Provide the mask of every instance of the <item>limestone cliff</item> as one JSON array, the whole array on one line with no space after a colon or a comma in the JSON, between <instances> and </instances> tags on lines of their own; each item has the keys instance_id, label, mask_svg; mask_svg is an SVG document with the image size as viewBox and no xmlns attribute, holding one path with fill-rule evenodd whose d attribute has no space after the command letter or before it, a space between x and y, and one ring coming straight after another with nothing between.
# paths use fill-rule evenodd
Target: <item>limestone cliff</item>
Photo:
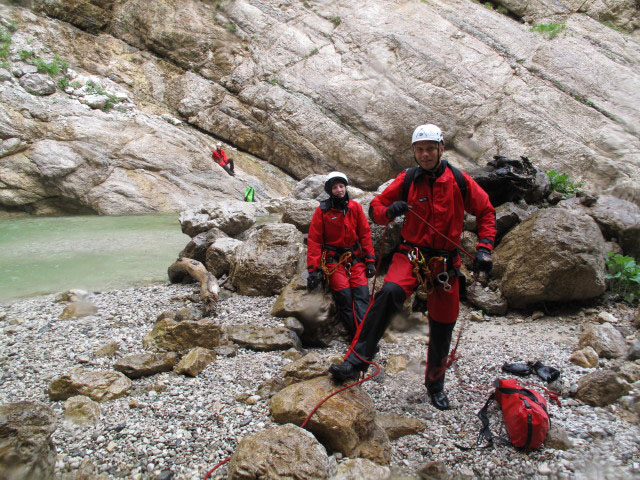
<instances>
[{"instance_id":1,"label":"limestone cliff","mask_svg":"<svg viewBox=\"0 0 640 480\"><path fill-rule=\"evenodd\" d=\"M637 1L621 0L590 2L567 0L499 0L487 6L468 0L365 0L361 1L185 0L23 0L0 7L5 33L13 30L0 75L0 206L39 212L72 210L111 213L180 209L214 196L239 196L246 183L259 183L265 196L275 196L292 187L281 171L299 179L314 172L343 169L360 188L373 189L412 162L409 138L416 124L434 122L444 129L448 157L462 168L485 164L493 155L526 155L542 168L564 171L594 188L640 203L640 33ZM207 148L218 138L237 148L241 177L231 178L209 164ZM55 54L69 63L69 73L52 75L59 88L50 95L41 80L25 78L36 57L52 63ZM93 98L96 94L108 98L102 106Z\"/></svg>"}]
</instances>

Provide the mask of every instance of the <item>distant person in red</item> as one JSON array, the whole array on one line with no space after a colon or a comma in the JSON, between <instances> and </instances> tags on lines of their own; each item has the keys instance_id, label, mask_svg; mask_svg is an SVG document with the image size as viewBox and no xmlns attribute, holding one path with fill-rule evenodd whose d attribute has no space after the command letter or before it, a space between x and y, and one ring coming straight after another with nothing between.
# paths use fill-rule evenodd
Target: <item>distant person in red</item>
<instances>
[{"instance_id":1,"label":"distant person in red","mask_svg":"<svg viewBox=\"0 0 640 480\"><path fill-rule=\"evenodd\" d=\"M231 176L235 176L234 165L233 159L227 157L226 153L222 148L222 144L218 143L215 150L212 152L212 156L213 160L217 163Z\"/></svg>"}]
</instances>

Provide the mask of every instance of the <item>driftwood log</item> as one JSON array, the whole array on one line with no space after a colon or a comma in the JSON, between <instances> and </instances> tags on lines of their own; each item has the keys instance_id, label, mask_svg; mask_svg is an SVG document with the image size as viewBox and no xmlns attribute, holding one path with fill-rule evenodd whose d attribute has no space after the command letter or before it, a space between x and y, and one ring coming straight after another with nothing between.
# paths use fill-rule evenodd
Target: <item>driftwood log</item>
<instances>
[{"instance_id":1,"label":"driftwood log","mask_svg":"<svg viewBox=\"0 0 640 480\"><path fill-rule=\"evenodd\" d=\"M181 283L187 275L200 283L200 295L204 303L205 313L209 314L214 312L219 300L220 288L216 277L206 270L205 266L199 261L187 258L180 258L168 268L168 275L171 283Z\"/></svg>"}]
</instances>

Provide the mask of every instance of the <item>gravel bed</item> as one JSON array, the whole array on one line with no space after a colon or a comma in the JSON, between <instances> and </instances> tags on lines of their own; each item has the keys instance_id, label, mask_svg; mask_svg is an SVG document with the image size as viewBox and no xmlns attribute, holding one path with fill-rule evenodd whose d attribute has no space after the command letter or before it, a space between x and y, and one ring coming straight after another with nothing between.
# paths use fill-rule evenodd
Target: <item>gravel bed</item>
<instances>
[{"instance_id":1,"label":"gravel bed","mask_svg":"<svg viewBox=\"0 0 640 480\"><path fill-rule=\"evenodd\" d=\"M606 408L591 408L571 399L563 400L562 408L550 403L551 420L564 428L575 446L567 452L546 448L524 453L500 444L491 449L460 450L459 446L473 446L481 423L475 414L484 404L504 362L539 360L562 370L560 387L568 391L586 371L567 361L579 336L579 325L586 316L582 309L560 317L544 317L535 321L516 313L481 323L459 322L453 337L465 325L455 369L448 372L447 386L454 409L443 413L429 405L423 384L426 341L424 334L393 332L382 344L377 359L384 368L390 355L407 355L411 361L408 369L394 374L383 373L364 385L381 413L396 413L423 419L429 424L426 432L392 441L392 467L412 473L429 461L443 460L455 478L625 479L640 476L640 430L636 421L617 404ZM136 380L129 396L101 404L101 421L93 427L70 427L60 420L53 439L58 452L57 471L59 477L90 460L98 472L117 479L202 479L209 468L231 455L241 437L271 425L267 400L259 400L252 406L241 400L255 393L261 382L280 375L281 368L289 362L278 352L261 353L239 348L237 357L220 357L195 379L166 373ZM49 405L63 418L62 402L51 402L46 392L51 379L77 366L92 369L110 368L118 357L143 351L142 340L159 313L195 304L197 288L192 285L153 285L145 287L93 294L92 301L98 308L97 315L66 321L58 318L66 303L57 303L52 295L0 306L0 367L0 403L35 399ZM281 326L281 320L269 316L275 298L232 296L220 301L218 321L223 324L251 323L266 326ZM121 345L116 358L95 358L92 352L113 339ZM505 436L499 412L495 406L490 409L494 433ZM320 350L327 355L344 353L345 345ZM222 467L213 478L225 478L226 467ZM470 310L462 306L461 318L468 316Z\"/></svg>"}]
</instances>

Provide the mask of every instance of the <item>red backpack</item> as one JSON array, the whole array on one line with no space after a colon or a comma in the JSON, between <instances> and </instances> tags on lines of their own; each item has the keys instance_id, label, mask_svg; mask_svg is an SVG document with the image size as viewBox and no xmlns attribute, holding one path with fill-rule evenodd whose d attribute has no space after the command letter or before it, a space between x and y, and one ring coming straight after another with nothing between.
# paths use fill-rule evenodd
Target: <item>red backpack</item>
<instances>
[{"instance_id":1,"label":"red backpack","mask_svg":"<svg viewBox=\"0 0 640 480\"><path fill-rule=\"evenodd\" d=\"M544 397L535 391L524 388L514 379L498 379L494 384L497 388L487 401L484 407L478 412L478 416L482 422L483 426L480 433L480 437L485 439L492 445L493 436L490 430L487 411L491 401L495 399L501 408L505 425L511 442L515 447L529 450L541 447L546 437L550 424L546 401Z\"/></svg>"}]
</instances>

